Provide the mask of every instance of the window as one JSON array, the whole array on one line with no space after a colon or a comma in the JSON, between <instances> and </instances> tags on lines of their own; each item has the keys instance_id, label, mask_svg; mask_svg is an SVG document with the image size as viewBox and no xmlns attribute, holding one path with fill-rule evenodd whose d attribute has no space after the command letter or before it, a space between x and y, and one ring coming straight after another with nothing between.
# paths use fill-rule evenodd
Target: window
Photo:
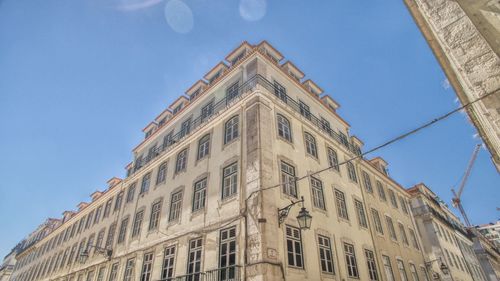
<instances>
[{"instance_id":1,"label":"window","mask_svg":"<svg viewBox=\"0 0 500 281\"><path fill-rule=\"evenodd\" d=\"M368 226L366 216L364 209L364 207L361 201L355 199L355 204L358 220L358 222L361 227L368 228Z\"/></svg>"},{"instance_id":2,"label":"window","mask_svg":"<svg viewBox=\"0 0 500 281\"><path fill-rule=\"evenodd\" d=\"M143 219L144 215L144 210L140 210L135 214L134 221L132 229L132 237L136 237L136 236L140 235L142 224Z\"/></svg>"},{"instance_id":3,"label":"window","mask_svg":"<svg viewBox=\"0 0 500 281\"><path fill-rule=\"evenodd\" d=\"M411 263L409 263L410 270L412 278L413 281L419 281L419 279L415 265Z\"/></svg>"},{"instance_id":4,"label":"window","mask_svg":"<svg viewBox=\"0 0 500 281\"><path fill-rule=\"evenodd\" d=\"M122 243L125 241L128 224L129 219L128 217L123 219L120 226L119 233L117 241L118 244Z\"/></svg>"},{"instance_id":5,"label":"window","mask_svg":"<svg viewBox=\"0 0 500 281\"><path fill-rule=\"evenodd\" d=\"M300 114L310 120L311 119L311 115L309 106L303 102L301 101L299 101L299 104Z\"/></svg>"},{"instance_id":6,"label":"window","mask_svg":"<svg viewBox=\"0 0 500 281\"><path fill-rule=\"evenodd\" d=\"M87 239L83 238L80 243L78 249L78 250L75 257L75 262L77 262L79 258L81 253L85 250L85 244L86 240Z\"/></svg>"},{"instance_id":7,"label":"window","mask_svg":"<svg viewBox=\"0 0 500 281\"><path fill-rule=\"evenodd\" d=\"M286 225L286 230L287 253L288 261L288 266L294 267L303 268L303 258L302 249L301 234L299 229L291 226Z\"/></svg>"},{"instance_id":8,"label":"window","mask_svg":"<svg viewBox=\"0 0 500 281\"><path fill-rule=\"evenodd\" d=\"M441 238L442 236L442 235L439 227L435 222L434 225L435 230L436 228L436 232Z\"/></svg>"},{"instance_id":9,"label":"window","mask_svg":"<svg viewBox=\"0 0 500 281\"><path fill-rule=\"evenodd\" d=\"M363 181L366 191L370 193L373 193L373 190L370 178L368 174L364 170L362 173L363 177Z\"/></svg>"},{"instance_id":10,"label":"window","mask_svg":"<svg viewBox=\"0 0 500 281\"><path fill-rule=\"evenodd\" d=\"M375 281L378 280L378 277L376 264L373 252L365 249L365 255L367 262L368 271L369 275L371 281Z\"/></svg>"},{"instance_id":11,"label":"window","mask_svg":"<svg viewBox=\"0 0 500 281\"><path fill-rule=\"evenodd\" d=\"M420 266L421 271L423 276L424 276L424 281L429 281L428 274L426 268L424 266Z\"/></svg>"},{"instance_id":12,"label":"window","mask_svg":"<svg viewBox=\"0 0 500 281\"><path fill-rule=\"evenodd\" d=\"M173 221L179 219L181 213L182 201L182 190L176 192L171 195L171 202L169 216L169 221Z\"/></svg>"},{"instance_id":13,"label":"window","mask_svg":"<svg viewBox=\"0 0 500 281\"><path fill-rule=\"evenodd\" d=\"M181 126L180 137L181 138L189 134L191 130L191 116L190 118L182 122Z\"/></svg>"},{"instance_id":14,"label":"window","mask_svg":"<svg viewBox=\"0 0 500 281\"><path fill-rule=\"evenodd\" d=\"M237 138L239 134L239 116L234 116L225 123L224 143L225 144L226 144Z\"/></svg>"},{"instance_id":15,"label":"window","mask_svg":"<svg viewBox=\"0 0 500 281\"><path fill-rule=\"evenodd\" d=\"M119 211L121 207L124 194L124 191L122 191L118 193L115 200L115 204L113 212L115 212Z\"/></svg>"},{"instance_id":16,"label":"window","mask_svg":"<svg viewBox=\"0 0 500 281\"><path fill-rule=\"evenodd\" d=\"M398 270L400 274L401 281L408 281L407 275L405 269L403 261L398 259L397 262Z\"/></svg>"},{"instance_id":17,"label":"window","mask_svg":"<svg viewBox=\"0 0 500 281\"><path fill-rule=\"evenodd\" d=\"M159 166L158 170L156 182L157 185L161 183L164 183L166 180L167 167L167 163L165 162L164 162Z\"/></svg>"},{"instance_id":18,"label":"window","mask_svg":"<svg viewBox=\"0 0 500 281\"><path fill-rule=\"evenodd\" d=\"M220 271L219 280L235 280L236 273L234 265L236 264L236 227L231 227L231 228L220 230L219 257L219 268L224 268Z\"/></svg>"},{"instance_id":19,"label":"window","mask_svg":"<svg viewBox=\"0 0 500 281\"><path fill-rule=\"evenodd\" d=\"M87 229L91 226L94 214L94 210L92 210L87 216L86 224L85 225L85 229ZM56 239L53 245L53 247L55 246L57 239Z\"/></svg>"},{"instance_id":20,"label":"window","mask_svg":"<svg viewBox=\"0 0 500 281\"><path fill-rule=\"evenodd\" d=\"M378 233L383 234L383 230L382 225L378 211L372 208L371 210L372 214L372 216L374 223L375 229Z\"/></svg>"},{"instance_id":21,"label":"window","mask_svg":"<svg viewBox=\"0 0 500 281\"><path fill-rule=\"evenodd\" d=\"M337 171L337 172L340 171L338 163L338 159L337 152L333 149L329 147L328 146L327 152L329 167L330 167Z\"/></svg>"},{"instance_id":22,"label":"window","mask_svg":"<svg viewBox=\"0 0 500 281\"><path fill-rule=\"evenodd\" d=\"M89 281L93 281L94 275L94 271L92 270L87 273L87 279L85 280Z\"/></svg>"},{"instance_id":23,"label":"window","mask_svg":"<svg viewBox=\"0 0 500 281\"><path fill-rule=\"evenodd\" d=\"M146 253L144 256L140 281L150 281L151 279L152 270L153 256L153 252L149 252L151 253Z\"/></svg>"},{"instance_id":24,"label":"window","mask_svg":"<svg viewBox=\"0 0 500 281\"><path fill-rule=\"evenodd\" d=\"M126 262L124 274L123 281L134 281L134 272L135 262L135 258L129 258Z\"/></svg>"},{"instance_id":25,"label":"window","mask_svg":"<svg viewBox=\"0 0 500 281\"><path fill-rule=\"evenodd\" d=\"M201 267L202 243L203 242L202 238L196 238L189 241L188 263L187 268L187 274L192 274L188 280L191 281L197 281L201 280L199 272L201 271Z\"/></svg>"},{"instance_id":26,"label":"window","mask_svg":"<svg viewBox=\"0 0 500 281\"><path fill-rule=\"evenodd\" d=\"M405 229L403 224L399 223L398 222L398 226L400 231L401 238L403 243L408 246L409 244Z\"/></svg>"},{"instance_id":27,"label":"window","mask_svg":"<svg viewBox=\"0 0 500 281\"><path fill-rule=\"evenodd\" d=\"M204 209L205 205L206 196L207 178L205 178L195 183L194 188L193 199L193 203L192 210L193 212Z\"/></svg>"},{"instance_id":28,"label":"window","mask_svg":"<svg viewBox=\"0 0 500 281\"><path fill-rule=\"evenodd\" d=\"M282 115L281 114L277 114L277 119L278 135L284 139L290 142L292 142L291 128L289 120Z\"/></svg>"},{"instance_id":29,"label":"window","mask_svg":"<svg viewBox=\"0 0 500 281\"><path fill-rule=\"evenodd\" d=\"M68 264L68 266L72 264L74 256L76 252L77 247L77 243L75 243L71 249L68 259L67 266ZM78 252L77 257L79 254Z\"/></svg>"},{"instance_id":30,"label":"window","mask_svg":"<svg viewBox=\"0 0 500 281\"><path fill-rule=\"evenodd\" d=\"M316 158L317 158L317 147L315 138L310 134L306 132L304 134L306 149L307 154L308 154Z\"/></svg>"},{"instance_id":31,"label":"window","mask_svg":"<svg viewBox=\"0 0 500 281\"><path fill-rule=\"evenodd\" d=\"M106 203L103 216L105 218L109 216L112 204L112 199L109 199ZM80 231L81 230L77 231L80 232Z\"/></svg>"},{"instance_id":32,"label":"window","mask_svg":"<svg viewBox=\"0 0 500 281\"><path fill-rule=\"evenodd\" d=\"M116 229L116 222L112 224L111 224L108 230L108 233L105 245L105 248L109 249L112 248L114 240L114 237Z\"/></svg>"},{"instance_id":33,"label":"window","mask_svg":"<svg viewBox=\"0 0 500 281\"><path fill-rule=\"evenodd\" d=\"M214 104L213 100L209 102L204 106L202 107L201 112L201 116L202 122L209 118L213 113L213 104Z\"/></svg>"},{"instance_id":34,"label":"window","mask_svg":"<svg viewBox=\"0 0 500 281\"><path fill-rule=\"evenodd\" d=\"M134 199L136 187L136 183L131 184L128 188L126 202L127 203L132 202Z\"/></svg>"},{"instance_id":35,"label":"window","mask_svg":"<svg viewBox=\"0 0 500 281\"><path fill-rule=\"evenodd\" d=\"M387 200L386 196L385 191L380 181L376 181L377 190L380 198L380 200L384 201L388 201Z\"/></svg>"},{"instance_id":36,"label":"window","mask_svg":"<svg viewBox=\"0 0 500 281\"><path fill-rule=\"evenodd\" d=\"M399 196L399 198L400 204L402 209L405 214L409 214L408 207L407 207L405 199L401 196Z\"/></svg>"},{"instance_id":37,"label":"window","mask_svg":"<svg viewBox=\"0 0 500 281\"><path fill-rule=\"evenodd\" d=\"M148 230L150 231L158 228L159 223L160 219L160 215L161 211L162 203L163 202L159 201L153 204L151 208L151 212L150 217L149 226Z\"/></svg>"},{"instance_id":38,"label":"window","mask_svg":"<svg viewBox=\"0 0 500 281\"><path fill-rule=\"evenodd\" d=\"M319 208L325 210L325 205L323 192L322 183L321 181L313 177L310 177L311 189L312 196L313 200L313 203L314 207Z\"/></svg>"},{"instance_id":39,"label":"window","mask_svg":"<svg viewBox=\"0 0 500 281\"><path fill-rule=\"evenodd\" d=\"M331 126L329 121L322 117L321 116L321 121L320 119L321 124L321 128L328 133L332 132L331 131Z\"/></svg>"},{"instance_id":40,"label":"window","mask_svg":"<svg viewBox=\"0 0 500 281\"><path fill-rule=\"evenodd\" d=\"M148 161L154 158L157 154L157 144L155 144L153 145L149 148L147 157Z\"/></svg>"},{"instance_id":41,"label":"window","mask_svg":"<svg viewBox=\"0 0 500 281\"><path fill-rule=\"evenodd\" d=\"M274 81L274 92L276 96L285 102L287 101L286 88L281 85L281 84L276 81Z\"/></svg>"},{"instance_id":42,"label":"window","mask_svg":"<svg viewBox=\"0 0 500 281\"><path fill-rule=\"evenodd\" d=\"M101 267L98 272L97 279L96 281L104 281L105 267Z\"/></svg>"},{"instance_id":43,"label":"window","mask_svg":"<svg viewBox=\"0 0 500 281\"><path fill-rule=\"evenodd\" d=\"M151 177L151 173L150 172L143 176L141 187L140 194L142 194L148 191L150 186Z\"/></svg>"},{"instance_id":44,"label":"window","mask_svg":"<svg viewBox=\"0 0 500 281\"><path fill-rule=\"evenodd\" d=\"M100 206L96 209L94 220L94 225L98 223L100 220L102 212L103 207L102 205ZM68 231L66 231L66 236L65 234L64 241L68 240L67 239L67 235Z\"/></svg>"},{"instance_id":45,"label":"window","mask_svg":"<svg viewBox=\"0 0 500 281\"><path fill-rule=\"evenodd\" d=\"M96 246L100 248L102 247L102 244L104 239L105 229L100 230L97 236L96 242Z\"/></svg>"},{"instance_id":46,"label":"window","mask_svg":"<svg viewBox=\"0 0 500 281\"><path fill-rule=\"evenodd\" d=\"M357 183L357 176L355 168L352 162L347 162L347 167L349 179Z\"/></svg>"},{"instance_id":47,"label":"window","mask_svg":"<svg viewBox=\"0 0 500 281\"><path fill-rule=\"evenodd\" d=\"M349 219L348 216L346 204L345 197L344 193L337 189L335 189L335 195L337 211L339 217L347 220Z\"/></svg>"},{"instance_id":48,"label":"window","mask_svg":"<svg viewBox=\"0 0 500 281\"><path fill-rule=\"evenodd\" d=\"M395 192L391 189L389 189L389 195L391 203L394 208L398 208L398 204L396 198Z\"/></svg>"},{"instance_id":49,"label":"window","mask_svg":"<svg viewBox=\"0 0 500 281\"><path fill-rule=\"evenodd\" d=\"M357 264L354 247L352 244L344 243L344 250L347 268L348 277L355 278L359 278L358 267L357 269Z\"/></svg>"},{"instance_id":50,"label":"window","mask_svg":"<svg viewBox=\"0 0 500 281\"><path fill-rule=\"evenodd\" d=\"M391 264L390 259L388 256L383 255L382 258L384 269L387 281L395 281L394 275Z\"/></svg>"},{"instance_id":51,"label":"window","mask_svg":"<svg viewBox=\"0 0 500 281\"><path fill-rule=\"evenodd\" d=\"M170 132L166 135L164 136L163 141L163 147L166 148L172 144L173 140L173 131Z\"/></svg>"},{"instance_id":52,"label":"window","mask_svg":"<svg viewBox=\"0 0 500 281\"><path fill-rule=\"evenodd\" d=\"M176 167L175 172L178 173L185 170L187 165L187 148L178 153L176 161Z\"/></svg>"},{"instance_id":53,"label":"window","mask_svg":"<svg viewBox=\"0 0 500 281\"><path fill-rule=\"evenodd\" d=\"M199 141L198 146L198 150L197 159L199 160L209 155L210 147L210 134L206 134L206 135L202 137Z\"/></svg>"},{"instance_id":54,"label":"window","mask_svg":"<svg viewBox=\"0 0 500 281\"><path fill-rule=\"evenodd\" d=\"M222 199L228 198L229 197L237 193L237 177L238 179L237 172L238 172L237 168L237 162L236 162L232 164L231 164L223 169L223 178L222 195Z\"/></svg>"},{"instance_id":55,"label":"window","mask_svg":"<svg viewBox=\"0 0 500 281\"><path fill-rule=\"evenodd\" d=\"M182 104L181 104L177 106L176 106L173 111L172 113L175 115L176 114L182 109Z\"/></svg>"},{"instance_id":56,"label":"window","mask_svg":"<svg viewBox=\"0 0 500 281\"><path fill-rule=\"evenodd\" d=\"M330 240L327 236L318 235L318 245L319 249L320 261L321 271L325 273L333 274L335 273L334 269L332 253Z\"/></svg>"},{"instance_id":57,"label":"window","mask_svg":"<svg viewBox=\"0 0 500 281\"><path fill-rule=\"evenodd\" d=\"M282 191L283 193L296 198L298 197L297 192L295 172L295 168L287 163L283 161L281 161L280 165L281 173L282 187Z\"/></svg>"},{"instance_id":58,"label":"window","mask_svg":"<svg viewBox=\"0 0 500 281\"><path fill-rule=\"evenodd\" d=\"M239 92L239 81L238 81L234 83L229 87L227 88L226 93L226 102L228 103L236 97L238 96Z\"/></svg>"},{"instance_id":59,"label":"window","mask_svg":"<svg viewBox=\"0 0 500 281\"><path fill-rule=\"evenodd\" d=\"M176 247L175 246L171 246L164 249L164 254L162 266L161 277L162 280L171 280L169 279L173 277L174 272L175 256Z\"/></svg>"},{"instance_id":60,"label":"window","mask_svg":"<svg viewBox=\"0 0 500 281\"><path fill-rule=\"evenodd\" d=\"M397 238L395 230L393 223L392 218L388 216L386 216L386 221L388 230L391 238L397 241Z\"/></svg>"}]
</instances>

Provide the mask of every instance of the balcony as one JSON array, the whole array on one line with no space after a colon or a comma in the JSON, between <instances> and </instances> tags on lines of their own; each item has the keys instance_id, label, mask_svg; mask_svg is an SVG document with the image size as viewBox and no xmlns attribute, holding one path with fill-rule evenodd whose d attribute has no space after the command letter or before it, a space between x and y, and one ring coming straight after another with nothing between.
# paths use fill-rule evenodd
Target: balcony
<instances>
[{"instance_id":1,"label":"balcony","mask_svg":"<svg viewBox=\"0 0 500 281\"><path fill-rule=\"evenodd\" d=\"M189 132L182 130L173 135L165 142L150 153L146 157L136 160L132 168L127 171L127 177L139 171L151 161L160 155L174 145L179 142L190 133L194 131L213 117L232 105L232 101L254 91L259 86L264 88L274 95L290 107L296 112L304 116L306 121L311 123L320 130L325 132L331 139L344 147L356 155L361 155L360 147L349 141L346 135L332 130L324 125L320 118L308 111L304 115L304 109L299 102L293 99L275 85L259 74L256 74L238 87L237 89L232 89L231 95L213 103L210 111L199 112L198 116L190 121L190 124L185 126L189 128Z\"/></svg>"},{"instance_id":2,"label":"balcony","mask_svg":"<svg viewBox=\"0 0 500 281\"><path fill-rule=\"evenodd\" d=\"M161 279L157 281L239 281L243 280L242 276L242 271L241 266L237 265L225 267L207 271L198 273L194 273L165 279Z\"/></svg>"}]
</instances>

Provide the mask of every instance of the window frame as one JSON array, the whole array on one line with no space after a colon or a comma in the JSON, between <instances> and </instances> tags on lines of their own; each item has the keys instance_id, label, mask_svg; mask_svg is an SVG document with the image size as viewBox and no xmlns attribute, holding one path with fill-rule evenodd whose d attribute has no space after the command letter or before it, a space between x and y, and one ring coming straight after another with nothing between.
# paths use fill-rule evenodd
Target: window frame
<instances>
[{"instance_id":1,"label":"window frame","mask_svg":"<svg viewBox=\"0 0 500 281\"><path fill-rule=\"evenodd\" d=\"M239 138L239 125L240 121L239 119L239 115L235 115L228 119L224 124L224 137L223 135L224 141L224 145L226 145L234 141Z\"/></svg>"}]
</instances>

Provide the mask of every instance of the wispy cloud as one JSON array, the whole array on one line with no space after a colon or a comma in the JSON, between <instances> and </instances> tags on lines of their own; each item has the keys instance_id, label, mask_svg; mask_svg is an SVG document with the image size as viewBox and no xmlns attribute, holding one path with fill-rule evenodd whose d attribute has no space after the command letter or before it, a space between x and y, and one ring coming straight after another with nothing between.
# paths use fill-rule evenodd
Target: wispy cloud
<instances>
[{"instance_id":1,"label":"wispy cloud","mask_svg":"<svg viewBox=\"0 0 500 281\"><path fill-rule=\"evenodd\" d=\"M449 81L446 77L442 82L442 84L441 84L444 89L447 90L451 88L451 86Z\"/></svg>"},{"instance_id":2,"label":"wispy cloud","mask_svg":"<svg viewBox=\"0 0 500 281\"><path fill-rule=\"evenodd\" d=\"M115 7L118 9L124 11L134 11L149 8L157 5L164 1L162 0L121 0L123 1L119 1L119 4Z\"/></svg>"}]
</instances>

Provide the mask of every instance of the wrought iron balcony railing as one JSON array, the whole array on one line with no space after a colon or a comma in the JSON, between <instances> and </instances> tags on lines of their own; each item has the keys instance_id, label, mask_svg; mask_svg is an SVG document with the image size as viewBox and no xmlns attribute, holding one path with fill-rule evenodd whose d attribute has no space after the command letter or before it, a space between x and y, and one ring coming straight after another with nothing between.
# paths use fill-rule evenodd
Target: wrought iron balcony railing
<instances>
[{"instance_id":1,"label":"wrought iron balcony railing","mask_svg":"<svg viewBox=\"0 0 500 281\"><path fill-rule=\"evenodd\" d=\"M180 142L183 138L226 108L232 105L233 101L242 96L252 92L258 85L266 89L277 97L283 102L289 106L295 111L301 114L307 120L315 126L329 135L331 139L347 148L350 151L357 155L361 154L360 147L349 141L346 135L340 132L336 132L329 127L329 124L323 121L312 113L298 102L286 94L282 88L278 87L259 74L256 74L238 87L237 89L231 89L231 92L226 94L226 96L213 104L202 112L195 118L191 120L189 124L185 124L183 129L169 137L164 139L164 143L153 150L145 157L140 159L136 159L132 168L127 173L128 177L142 168L148 163L176 143Z\"/></svg>"},{"instance_id":2,"label":"wrought iron balcony railing","mask_svg":"<svg viewBox=\"0 0 500 281\"><path fill-rule=\"evenodd\" d=\"M197 273L193 273L174 277L157 280L160 281L239 281L243 280L242 276L242 271L241 266L237 265L225 267Z\"/></svg>"}]
</instances>

